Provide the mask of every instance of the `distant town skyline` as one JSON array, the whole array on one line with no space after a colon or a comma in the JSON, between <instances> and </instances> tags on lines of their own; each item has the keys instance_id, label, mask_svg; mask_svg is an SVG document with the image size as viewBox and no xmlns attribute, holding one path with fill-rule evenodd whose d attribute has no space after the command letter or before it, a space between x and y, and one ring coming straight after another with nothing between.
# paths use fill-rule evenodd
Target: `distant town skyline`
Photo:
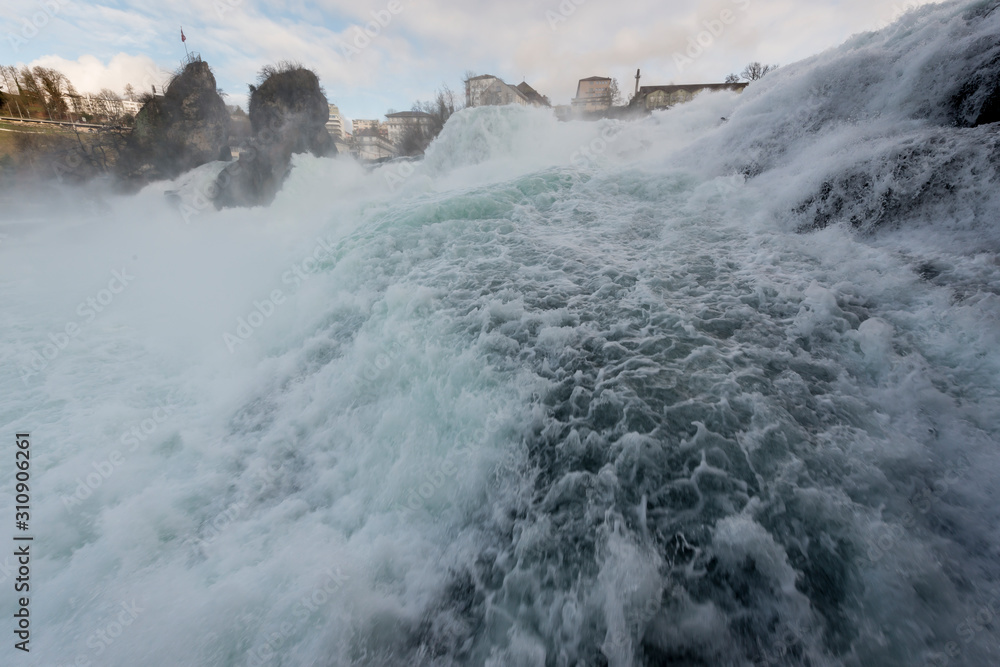
<instances>
[{"instance_id":1,"label":"distant town skyline","mask_svg":"<svg viewBox=\"0 0 1000 667\"><path fill-rule=\"evenodd\" d=\"M626 97L633 91L635 69L642 69L642 85L719 82L751 60L787 64L838 45L851 35L884 26L912 7L932 3L927 0L820 0L807 5L786 0L681 0L668 6L653 0L611 3L600 0L512 0L502 3L460 0L321 0L305 5L274 7L260 0L165 0L161 2L62 0L0 0L3 64L48 66L64 72L81 92L95 92L106 87L120 93L129 82L139 91L161 83L185 58L185 45L209 63L229 103L246 107L247 89L261 66L283 60L297 61L318 73L330 102L337 105L346 119L381 118L389 109L406 110L417 100L428 100L445 83L463 100L462 73L493 74L514 85L524 80L555 104L569 104L579 79L597 75L617 78ZM181 26L188 41L181 43Z\"/></svg>"}]
</instances>

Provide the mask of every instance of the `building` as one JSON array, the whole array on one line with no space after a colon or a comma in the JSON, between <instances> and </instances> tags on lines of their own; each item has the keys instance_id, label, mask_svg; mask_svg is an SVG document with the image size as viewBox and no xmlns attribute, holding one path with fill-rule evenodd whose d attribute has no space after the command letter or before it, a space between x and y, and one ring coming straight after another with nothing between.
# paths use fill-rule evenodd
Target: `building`
<instances>
[{"instance_id":1,"label":"building","mask_svg":"<svg viewBox=\"0 0 1000 667\"><path fill-rule=\"evenodd\" d=\"M574 111L602 111L612 107L613 95L611 87L612 79L607 77L591 77L579 80L576 97L571 101Z\"/></svg>"},{"instance_id":2,"label":"building","mask_svg":"<svg viewBox=\"0 0 1000 667\"><path fill-rule=\"evenodd\" d=\"M126 114L136 116L143 106L141 102L113 97L106 97L85 93L87 94L72 96L68 95L64 96L68 109L77 114L113 118L118 118Z\"/></svg>"},{"instance_id":3,"label":"building","mask_svg":"<svg viewBox=\"0 0 1000 667\"><path fill-rule=\"evenodd\" d=\"M353 136L349 133L345 132L341 139L335 139L334 142L338 155L346 155L354 152L353 145L354 147Z\"/></svg>"},{"instance_id":4,"label":"building","mask_svg":"<svg viewBox=\"0 0 1000 667\"><path fill-rule=\"evenodd\" d=\"M368 134L380 136L388 140L388 132L384 125L379 120L361 119L352 120L353 126L353 131L354 135L364 135Z\"/></svg>"},{"instance_id":5,"label":"building","mask_svg":"<svg viewBox=\"0 0 1000 667\"><path fill-rule=\"evenodd\" d=\"M385 124L389 144L397 148L401 147L404 138L409 131L416 130L428 133L432 131L435 121L434 117L427 113L418 111L405 111L385 115L387 119Z\"/></svg>"},{"instance_id":6,"label":"building","mask_svg":"<svg viewBox=\"0 0 1000 667\"><path fill-rule=\"evenodd\" d=\"M141 102L134 100L126 99L121 101L122 106L126 114L129 114L134 116L139 113L143 105Z\"/></svg>"},{"instance_id":7,"label":"building","mask_svg":"<svg viewBox=\"0 0 1000 667\"><path fill-rule=\"evenodd\" d=\"M332 104L328 104L329 112L329 117L326 123L326 128L333 139L337 141L342 141L344 136L343 125L342 119L338 107Z\"/></svg>"},{"instance_id":8,"label":"building","mask_svg":"<svg viewBox=\"0 0 1000 667\"><path fill-rule=\"evenodd\" d=\"M540 94L524 81L516 86L516 88L527 100L532 106L541 107L551 107L550 101L547 97Z\"/></svg>"},{"instance_id":9,"label":"building","mask_svg":"<svg viewBox=\"0 0 1000 667\"><path fill-rule=\"evenodd\" d=\"M699 93L705 91L719 91L723 90L741 93L749 83L724 83L722 84L696 84L653 86L644 86L639 89L638 93L629 104L633 107L643 108L649 111L669 108L675 105L690 101Z\"/></svg>"},{"instance_id":10,"label":"building","mask_svg":"<svg viewBox=\"0 0 1000 667\"><path fill-rule=\"evenodd\" d=\"M397 152L394 146L377 133L370 133L360 134L355 132L352 139L351 146L351 151L359 159L369 161L376 161L388 159L396 156Z\"/></svg>"},{"instance_id":11,"label":"building","mask_svg":"<svg viewBox=\"0 0 1000 667\"><path fill-rule=\"evenodd\" d=\"M466 107L493 106L500 106L514 104L525 106L530 104L528 98L516 87L510 86L497 77L490 75L480 75L466 80Z\"/></svg>"}]
</instances>

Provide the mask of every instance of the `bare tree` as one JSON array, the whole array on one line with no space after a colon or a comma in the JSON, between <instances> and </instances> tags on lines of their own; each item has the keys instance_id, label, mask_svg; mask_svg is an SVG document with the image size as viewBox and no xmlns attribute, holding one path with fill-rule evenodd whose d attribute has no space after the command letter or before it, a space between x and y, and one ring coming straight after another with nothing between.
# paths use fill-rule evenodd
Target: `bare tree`
<instances>
[{"instance_id":1,"label":"bare tree","mask_svg":"<svg viewBox=\"0 0 1000 667\"><path fill-rule=\"evenodd\" d=\"M422 155L433 139L430 128L418 122L414 122L407 125L399 141L398 149L401 155L406 156Z\"/></svg>"},{"instance_id":2,"label":"bare tree","mask_svg":"<svg viewBox=\"0 0 1000 667\"><path fill-rule=\"evenodd\" d=\"M9 95L14 95L18 94L17 90L16 71L12 80L10 73L14 71L12 67L0 65L0 75L3 79L5 89Z\"/></svg>"},{"instance_id":3,"label":"bare tree","mask_svg":"<svg viewBox=\"0 0 1000 667\"><path fill-rule=\"evenodd\" d=\"M413 111L427 113L430 117L429 122L423 124L416 122L408 126L401 140L400 150L405 155L415 155L423 153L429 145L440 133L450 117L460 108L456 102L456 96L446 83L438 90L434 100L427 102L418 101L412 106Z\"/></svg>"},{"instance_id":4,"label":"bare tree","mask_svg":"<svg viewBox=\"0 0 1000 667\"><path fill-rule=\"evenodd\" d=\"M78 120L83 111L80 104L81 97L71 82L67 81L64 99L67 101L67 114L71 120Z\"/></svg>"},{"instance_id":5,"label":"bare tree","mask_svg":"<svg viewBox=\"0 0 1000 667\"><path fill-rule=\"evenodd\" d=\"M124 150L130 129L118 122L104 122L96 132L82 132L77 126L73 127L76 141L60 149L53 157L57 160L54 166L58 179L68 178L72 181L84 181L98 174L111 173Z\"/></svg>"},{"instance_id":6,"label":"bare tree","mask_svg":"<svg viewBox=\"0 0 1000 667\"><path fill-rule=\"evenodd\" d=\"M8 86L9 91L19 96L22 94L19 79L18 80L19 74L17 68L13 66L4 66L0 65L0 71L3 75L4 79Z\"/></svg>"},{"instance_id":7,"label":"bare tree","mask_svg":"<svg viewBox=\"0 0 1000 667\"><path fill-rule=\"evenodd\" d=\"M775 64L770 64L766 65L762 64L758 61L755 61L748 64L740 74L740 76L748 81L755 81L761 79L767 74L779 68L779 65Z\"/></svg>"},{"instance_id":8,"label":"bare tree","mask_svg":"<svg viewBox=\"0 0 1000 667\"><path fill-rule=\"evenodd\" d=\"M609 106L618 106L622 104L624 100L617 78L612 78L608 89L607 96Z\"/></svg>"},{"instance_id":9,"label":"bare tree","mask_svg":"<svg viewBox=\"0 0 1000 667\"><path fill-rule=\"evenodd\" d=\"M112 124L119 123L125 114L125 110L120 96L110 89L103 88L98 95L93 98L96 114Z\"/></svg>"},{"instance_id":10,"label":"bare tree","mask_svg":"<svg viewBox=\"0 0 1000 667\"><path fill-rule=\"evenodd\" d=\"M44 91L31 69L25 66L21 70L19 74L21 94L27 105L33 104L39 106L46 115L52 120L52 116L46 100Z\"/></svg>"},{"instance_id":11,"label":"bare tree","mask_svg":"<svg viewBox=\"0 0 1000 667\"><path fill-rule=\"evenodd\" d=\"M124 96L130 101L135 101L136 93L131 83L125 85L124 92Z\"/></svg>"},{"instance_id":12,"label":"bare tree","mask_svg":"<svg viewBox=\"0 0 1000 667\"><path fill-rule=\"evenodd\" d=\"M0 65L0 74L3 78L7 89L6 101L8 113L13 116L16 111L18 116L23 118L24 102L21 85L17 68L13 66Z\"/></svg>"},{"instance_id":13,"label":"bare tree","mask_svg":"<svg viewBox=\"0 0 1000 667\"><path fill-rule=\"evenodd\" d=\"M3 90L0 90L0 109L5 109L4 114L13 116L12 98L14 94L13 89L7 76L6 67L0 65L0 75L3 79Z\"/></svg>"},{"instance_id":14,"label":"bare tree","mask_svg":"<svg viewBox=\"0 0 1000 667\"><path fill-rule=\"evenodd\" d=\"M65 98L68 82L67 77L55 69L36 66L32 71L38 84L46 99L47 110L50 117L65 118L68 110Z\"/></svg>"},{"instance_id":15,"label":"bare tree","mask_svg":"<svg viewBox=\"0 0 1000 667\"><path fill-rule=\"evenodd\" d=\"M734 84L740 82L740 77L736 74L732 73L727 75L725 79L725 84Z\"/></svg>"}]
</instances>

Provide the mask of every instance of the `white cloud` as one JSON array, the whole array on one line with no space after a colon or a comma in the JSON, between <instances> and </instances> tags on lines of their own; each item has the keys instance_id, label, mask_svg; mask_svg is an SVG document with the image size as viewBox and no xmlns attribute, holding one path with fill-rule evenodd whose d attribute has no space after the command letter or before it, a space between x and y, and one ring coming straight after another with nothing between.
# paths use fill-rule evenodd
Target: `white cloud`
<instances>
[{"instance_id":1,"label":"white cloud","mask_svg":"<svg viewBox=\"0 0 1000 667\"><path fill-rule=\"evenodd\" d=\"M42 66L56 69L66 75L79 92L97 92L106 87L121 94L126 84L132 84L138 93L149 92L151 85L156 85L158 90L165 84L171 73L158 66L149 56L120 53L112 57L106 64L93 55L84 55L73 61L57 56L44 56L32 62L29 66Z\"/></svg>"}]
</instances>

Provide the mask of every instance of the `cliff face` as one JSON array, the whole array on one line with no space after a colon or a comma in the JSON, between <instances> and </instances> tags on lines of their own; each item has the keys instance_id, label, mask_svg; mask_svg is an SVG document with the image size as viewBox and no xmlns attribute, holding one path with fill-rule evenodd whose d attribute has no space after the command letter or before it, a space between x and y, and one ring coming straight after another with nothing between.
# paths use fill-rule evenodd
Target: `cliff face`
<instances>
[{"instance_id":1,"label":"cliff face","mask_svg":"<svg viewBox=\"0 0 1000 667\"><path fill-rule=\"evenodd\" d=\"M230 118L224 102L217 92L215 79L207 63L199 61L188 64L182 73L171 82L163 96L150 99L137 114L133 131L119 161L118 174L124 181L142 184L152 180L171 179L186 171L211 161L230 158L228 143Z\"/></svg>"},{"instance_id":2,"label":"cliff face","mask_svg":"<svg viewBox=\"0 0 1000 667\"><path fill-rule=\"evenodd\" d=\"M273 200L290 171L291 154L309 152L319 157L337 154L334 143L325 126L329 116L329 107L316 75L308 69L292 66L283 70L265 69L264 73L269 74L259 87L251 87L249 111L253 137L237 162L227 167L220 174L217 182L219 195L214 199L217 207L268 205Z\"/></svg>"},{"instance_id":3,"label":"cliff face","mask_svg":"<svg viewBox=\"0 0 1000 667\"><path fill-rule=\"evenodd\" d=\"M952 121L959 127L973 127L1000 122L1000 44L996 32L1000 17L1000 1L994 0L988 2L972 3L962 12L963 30L949 38L940 48L939 62L928 64L925 69L932 75L951 64L961 64L957 69L958 76L941 77L942 91L951 94Z\"/></svg>"}]
</instances>

